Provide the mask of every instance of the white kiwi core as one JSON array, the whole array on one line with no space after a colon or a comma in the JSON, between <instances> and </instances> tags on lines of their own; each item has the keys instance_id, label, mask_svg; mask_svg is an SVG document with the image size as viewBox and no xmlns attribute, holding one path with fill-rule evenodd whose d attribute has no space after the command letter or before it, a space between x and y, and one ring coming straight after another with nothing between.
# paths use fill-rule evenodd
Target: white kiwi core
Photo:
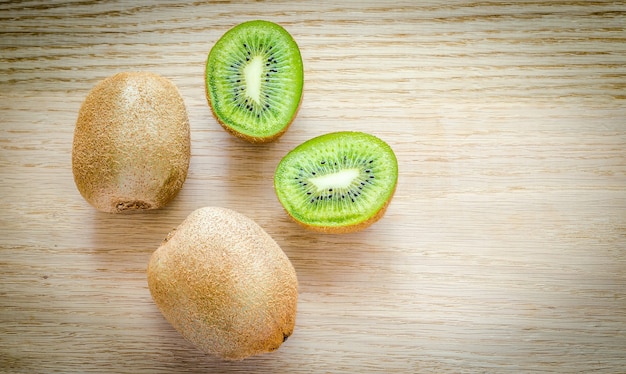
<instances>
[{"instance_id":1,"label":"white kiwi core","mask_svg":"<svg viewBox=\"0 0 626 374\"><path fill-rule=\"evenodd\" d=\"M263 73L263 60L261 56L256 56L248 63L244 69L244 73L246 85L246 95L257 103L261 103L261 81Z\"/></svg>"},{"instance_id":2,"label":"white kiwi core","mask_svg":"<svg viewBox=\"0 0 626 374\"><path fill-rule=\"evenodd\" d=\"M340 171L323 175L322 176L309 178L309 181L316 187L318 192L324 191L330 188L348 188L352 183L359 175L360 173L359 169L345 169Z\"/></svg>"}]
</instances>

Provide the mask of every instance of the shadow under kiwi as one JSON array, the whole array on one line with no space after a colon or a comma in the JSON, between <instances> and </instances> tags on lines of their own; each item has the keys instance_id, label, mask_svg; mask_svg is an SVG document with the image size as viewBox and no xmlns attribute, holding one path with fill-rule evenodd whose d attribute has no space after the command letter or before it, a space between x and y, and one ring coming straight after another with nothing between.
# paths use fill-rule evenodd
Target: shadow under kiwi
<instances>
[{"instance_id":1,"label":"shadow under kiwi","mask_svg":"<svg viewBox=\"0 0 626 374\"><path fill-rule=\"evenodd\" d=\"M228 190L228 196L221 202L224 207L236 210L254 220L270 234L288 256L296 269L300 283L305 285L308 280L315 282L328 281L339 278L346 268L357 266L363 261L362 254L368 247L368 237L375 229L371 227L357 233L341 234L327 234L311 231L293 221L287 214L275 195L273 181L276 168L281 159L302 141L296 136L289 136L289 130L285 135L272 143L260 144L251 144L228 134L225 150L228 154L223 156L225 185Z\"/></svg>"},{"instance_id":2,"label":"shadow under kiwi","mask_svg":"<svg viewBox=\"0 0 626 374\"><path fill-rule=\"evenodd\" d=\"M94 210L91 222L92 230L91 249L95 254L105 256L109 254L134 253L152 253L160 244L169 232L181 223L187 213L166 207L161 209L141 211L134 211L127 213L105 213Z\"/></svg>"}]
</instances>

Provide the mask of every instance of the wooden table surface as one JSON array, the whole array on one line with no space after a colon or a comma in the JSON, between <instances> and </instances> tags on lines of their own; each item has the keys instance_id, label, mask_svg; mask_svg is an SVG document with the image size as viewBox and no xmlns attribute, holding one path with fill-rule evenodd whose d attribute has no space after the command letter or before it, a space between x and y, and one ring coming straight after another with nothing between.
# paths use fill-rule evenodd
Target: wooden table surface
<instances>
[{"instance_id":1,"label":"wooden table surface","mask_svg":"<svg viewBox=\"0 0 626 374\"><path fill-rule=\"evenodd\" d=\"M626 364L626 3L622 1L445 1L239 2L34 1L0 2L0 372L290 372L624 372ZM277 352L237 362L224 362L197 352L164 319L150 298L145 275L146 262L168 232L196 208L212 205L235 209L253 218L277 240L296 268L300 284L296 331ZM108 75L127 70L147 70L170 78L179 88L187 106L192 130L192 157L188 178L180 194L164 209L145 214L113 215L97 212L83 200L74 185L71 168L71 146L78 109L89 90ZM271 181L276 164L286 152L309 138L336 130L363 130L385 139L397 153L400 171L398 189L385 217L366 231L345 235L324 235L305 231L289 220L275 197ZM205 100L203 74L207 53L221 35L236 24L251 19L266 19L282 24L299 43L305 66L305 94L297 120L280 140L268 145L249 145L225 133L215 121Z\"/></svg>"}]
</instances>

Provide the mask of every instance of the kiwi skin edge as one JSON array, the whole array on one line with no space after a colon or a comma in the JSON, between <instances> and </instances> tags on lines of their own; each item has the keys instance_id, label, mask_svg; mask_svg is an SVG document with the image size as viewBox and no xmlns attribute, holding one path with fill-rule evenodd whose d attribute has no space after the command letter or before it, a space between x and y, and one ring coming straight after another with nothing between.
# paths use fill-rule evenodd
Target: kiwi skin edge
<instances>
[{"instance_id":1,"label":"kiwi skin edge","mask_svg":"<svg viewBox=\"0 0 626 374\"><path fill-rule=\"evenodd\" d=\"M284 209L291 219L303 227L311 231L328 234L341 234L352 233L364 230L382 218L395 193L397 187L397 183L389 197L381 208L372 216L368 219L359 223L353 225L339 226L325 226L309 225L296 219L285 209Z\"/></svg>"}]
</instances>

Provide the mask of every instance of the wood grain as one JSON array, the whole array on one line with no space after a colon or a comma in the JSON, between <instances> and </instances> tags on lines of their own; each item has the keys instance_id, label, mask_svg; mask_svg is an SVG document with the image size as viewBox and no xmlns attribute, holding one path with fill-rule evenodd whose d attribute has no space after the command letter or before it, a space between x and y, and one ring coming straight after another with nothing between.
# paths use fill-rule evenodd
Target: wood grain
<instances>
[{"instance_id":1,"label":"wood grain","mask_svg":"<svg viewBox=\"0 0 626 374\"><path fill-rule=\"evenodd\" d=\"M619 1L455 1L233 2L40 1L0 2L0 372L532 372L623 372L626 362L626 3ZM276 239L295 265L301 286L296 332L277 352L230 364L202 355L187 343L163 319L150 298L144 274L148 258L164 236L197 207L216 204L238 210L256 220ZM188 108L192 130L192 158L188 179L180 195L162 211L130 216L98 214L78 195L71 172L71 143L78 109L87 92L101 79L124 70L147 70L169 77L179 88ZM313 136L336 130L360 130L382 137L395 149L400 165L399 189L384 218L366 231L342 236L308 233L287 219L273 193L271 179L276 164L287 151ZM305 64L305 95L298 117L284 137L269 145L250 146L226 134L212 117L204 95L203 76L206 54L228 28L248 19L267 19L282 24L299 43Z\"/></svg>"}]
</instances>

